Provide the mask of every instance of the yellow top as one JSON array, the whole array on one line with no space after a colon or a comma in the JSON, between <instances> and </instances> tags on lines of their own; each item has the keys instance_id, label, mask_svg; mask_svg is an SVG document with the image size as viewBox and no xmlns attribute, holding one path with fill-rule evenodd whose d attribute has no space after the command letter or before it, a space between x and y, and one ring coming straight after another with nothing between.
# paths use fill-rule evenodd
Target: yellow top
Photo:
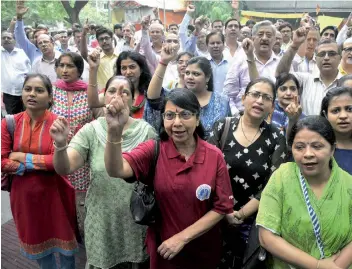
<instances>
[{"instance_id":1,"label":"yellow top","mask_svg":"<svg viewBox=\"0 0 352 269\"><path fill-rule=\"evenodd\" d=\"M100 64L98 69L97 78L98 88L99 90L104 88L106 84L106 83L114 74L114 67L116 63L118 56L119 55L114 52L111 56L106 55L103 51L100 57Z\"/></svg>"}]
</instances>

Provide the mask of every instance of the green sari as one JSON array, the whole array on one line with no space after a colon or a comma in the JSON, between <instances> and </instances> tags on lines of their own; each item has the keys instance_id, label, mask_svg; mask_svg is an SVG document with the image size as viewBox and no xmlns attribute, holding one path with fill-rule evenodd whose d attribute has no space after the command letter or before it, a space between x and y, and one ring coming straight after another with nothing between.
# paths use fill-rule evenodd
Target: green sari
<instances>
[{"instance_id":1,"label":"green sari","mask_svg":"<svg viewBox=\"0 0 352 269\"><path fill-rule=\"evenodd\" d=\"M300 175L300 171L298 167L295 163L287 163L282 165L273 174L265 188L261 197L257 219L257 225L263 227L280 236L289 243L319 260L320 255L313 229L299 181ZM343 249L348 244L352 241L352 176L340 168L334 160L330 178L324 189L322 196L318 199L315 195L307 182L308 190L310 201L318 217L321 228L321 235L324 247L325 256L329 257ZM270 262L270 268L277 269L288 269L293 267L286 263L274 257Z\"/></svg>"},{"instance_id":2,"label":"green sari","mask_svg":"<svg viewBox=\"0 0 352 269\"><path fill-rule=\"evenodd\" d=\"M88 268L111 268L117 265L125 263L143 263L148 257L144 242L146 234L146 226L135 224L131 216L129 205L131 193L134 185L128 183L121 179L109 177L105 168L104 155L107 133L107 124L104 116L94 121L85 125L72 139L69 146L77 151L90 166L91 170L91 183L88 190L86 198L85 240ZM123 132L122 152L130 151L143 142L149 139L155 138L156 134L153 128L143 120L134 120L130 127Z\"/></svg>"}]
</instances>

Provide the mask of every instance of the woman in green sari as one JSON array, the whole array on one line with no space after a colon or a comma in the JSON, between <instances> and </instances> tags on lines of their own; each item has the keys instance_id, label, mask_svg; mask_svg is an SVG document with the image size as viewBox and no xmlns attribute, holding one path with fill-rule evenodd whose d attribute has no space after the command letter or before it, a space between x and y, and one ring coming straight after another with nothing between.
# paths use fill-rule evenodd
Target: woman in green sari
<instances>
[{"instance_id":1,"label":"woman in green sari","mask_svg":"<svg viewBox=\"0 0 352 269\"><path fill-rule=\"evenodd\" d=\"M147 260L144 243L146 232L146 227L134 223L129 208L131 193L134 185L121 180L111 180L106 171L104 161L104 147L111 142L107 141L107 125L105 117L101 117L94 121L85 125L72 139L68 146L66 142L69 130L67 120L59 117L53 124L51 128L51 134L55 142L54 166L57 173L64 175L72 173L88 162L91 169L91 183L86 196L85 242L87 257L87 269L108 268L139 268L140 264ZM123 133L122 151L130 151L143 142L156 136L154 129L144 121L130 117ZM122 76L113 77L107 82L105 96L105 103L109 104L112 99L119 95L131 106L133 97L133 85L128 79Z\"/></svg>"},{"instance_id":2,"label":"woman in green sari","mask_svg":"<svg viewBox=\"0 0 352 269\"><path fill-rule=\"evenodd\" d=\"M288 145L292 148L292 152L295 162L283 164L271 177L262 194L256 223L259 227L259 237L261 245L272 254L273 258L268 260L269 268L276 269L302 268L309 269L344 269L351 268L352 260L352 176L340 168L333 158L336 140L333 129L326 118L318 116L310 116L299 121L293 128L288 139Z\"/></svg>"}]
</instances>

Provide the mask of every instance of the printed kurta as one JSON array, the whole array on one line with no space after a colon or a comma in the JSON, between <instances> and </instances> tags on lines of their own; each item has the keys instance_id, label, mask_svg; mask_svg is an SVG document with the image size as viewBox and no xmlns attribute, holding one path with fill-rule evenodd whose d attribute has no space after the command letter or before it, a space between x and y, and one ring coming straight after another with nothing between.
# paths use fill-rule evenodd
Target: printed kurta
<instances>
[{"instance_id":1,"label":"printed kurta","mask_svg":"<svg viewBox=\"0 0 352 269\"><path fill-rule=\"evenodd\" d=\"M146 234L146 226L139 225L134 222L131 216L130 209L130 199L134 184L128 183L121 179L109 177L105 169L104 156L104 152L106 143L107 129L106 119L102 117L84 126L74 137L68 146L76 150L90 166L91 170L91 184L88 190L86 200L85 239L85 243L87 255L87 261L90 266L101 268L111 268L118 264L129 262L140 263L146 260L147 256L144 243ZM152 127L143 120L135 120L132 124L123 134L122 151L129 151L136 147L139 143L157 136Z\"/></svg>"},{"instance_id":2,"label":"printed kurta","mask_svg":"<svg viewBox=\"0 0 352 269\"><path fill-rule=\"evenodd\" d=\"M77 91L73 91L74 95L71 104L69 104L68 95L68 91L63 90L57 87L53 87L53 91L54 103L52 109L51 109L54 114L65 117L68 120L70 127L69 141L85 124L93 120L93 115L91 110L88 106L88 99L86 90ZM71 175L67 176L69 180L77 191L85 191L88 189L90 181L90 174L89 165L87 164L81 168Z\"/></svg>"},{"instance_id":3,"label":"printed kurta","mask_svg":"<svg viewBox=\"0 0 352 269\"><path fill-rule=\"evenodd\" d=\"M56 116L48 111L46 111L42 118L37 120L36 124L32 130L29 122L32 121L26 111L15 115L15 123L14 142L12 143L10 135L8 131L5 119L1 122L1 146L2 150L1 155L1 168L3 172L14 173L10 197L12 214L16 225L22 254L30 259L39 259L52 253L57 252L70 256L79 250L75 237L76 229L75 200L74 189L66 179L60 176L54 171L53 162L53 141L49 133L49 129L56 117ZM26 162L24 163L13 161L8 158L13 148L13 152L21 152L26 153Z\"/></svg>"}]
</instances>

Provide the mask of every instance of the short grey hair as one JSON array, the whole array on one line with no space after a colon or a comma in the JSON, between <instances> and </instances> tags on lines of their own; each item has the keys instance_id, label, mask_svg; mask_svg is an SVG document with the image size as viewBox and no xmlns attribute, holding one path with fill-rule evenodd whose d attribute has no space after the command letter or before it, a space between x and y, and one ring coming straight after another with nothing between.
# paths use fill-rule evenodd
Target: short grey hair
<instances>
[{"instance_id":1,"label":"short grey hair","mask_svg":"<svg viewBox=\"0 0 352 269\"><path fill-rule=\"evenodd\" d=\"M275 27L272 23L272 22L268 20L263 20L265 21L261 21L255 24L252 29L252 36L255 36L261 27L268 26L270 26L272 29L273 35L276 36L276 29Z\"/></svg>"},{"instance_id":2,"label":"short grey hair","mask_svg":"<svg viewBox=\"0 0 352 269\"><path fill-rule=\"evenodd\" d=\"M135 33L135 28L133 24L129 22L125 22L127 23L123 23L122 28L122 29L126 27L129 27L132 32Z\"/></svg>"}]
</instances>

